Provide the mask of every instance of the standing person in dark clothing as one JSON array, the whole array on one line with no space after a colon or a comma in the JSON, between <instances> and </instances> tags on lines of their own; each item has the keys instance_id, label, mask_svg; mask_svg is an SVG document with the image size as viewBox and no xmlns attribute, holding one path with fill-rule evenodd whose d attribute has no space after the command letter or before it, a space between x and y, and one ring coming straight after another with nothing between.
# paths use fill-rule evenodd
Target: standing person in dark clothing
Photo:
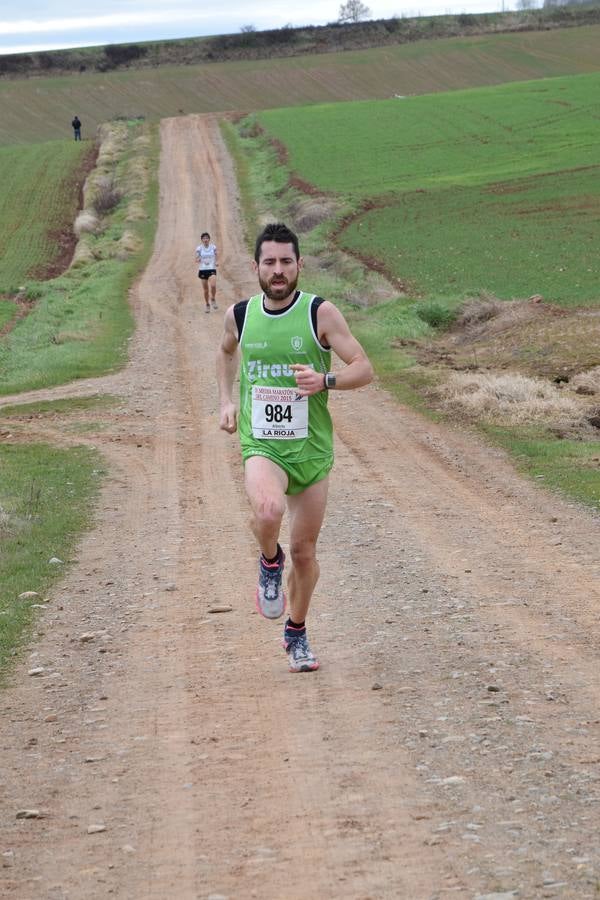
<instances>
[{"instance_id":1,"label":"standing person in dark clothing","mask_svg":"<svg viewBox=\"0 0 600 900\"><path fill-rule=\"evenodd\" d=\"M81 141L81 130L82 124L78 116L76 114L71 123L74 131L74 139L77 141Z\"/></svg>"}]
</instances>

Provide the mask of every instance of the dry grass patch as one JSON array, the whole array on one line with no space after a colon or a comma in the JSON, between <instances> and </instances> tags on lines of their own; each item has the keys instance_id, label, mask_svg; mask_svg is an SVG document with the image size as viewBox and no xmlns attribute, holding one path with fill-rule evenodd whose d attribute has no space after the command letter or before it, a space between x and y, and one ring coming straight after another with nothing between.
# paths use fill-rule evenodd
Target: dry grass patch
<instances>
[{"instance_id":1,"label":"dry grass patch","mask_svg":"<svg viewBox=\"0 0 600 900\"><path fill-rule=\"evenodd\" d=\"M94 252L90 246L82 236L79 237L71 264L71 268L75 268L83 266L93 261L96 257Z\"/></svg>"},{"instance_id":2,"label":"dry grass patch","mask_svg":"<svg viewBox=\"0 0 600 900\"><path fill-rule=\"evenodd\" d=\"M93 339L93 335L74 331L63 330L56 333L52 338L52 343L59 345L71 342L88 342Z\"/></svg>"},{"instance_id":3,"label":"dry grass patch","mask_svg":"<svg viewBox=\"0 0 600 900\"><path fill-rule=\"evenodd\" d=\"M93 207L99 216L103 216L112 211L119 203L123 196L123 192L118 188L112 175L99 176L96 182L93 200Z\"/></svg>"},{"instance_id":4,"label":"dry grass patch","mask_svg":"<svg viewBox=\"0 0 600 900\"><path fill-rule=\"evenodd\" d=\"M538 302L524 301L502 301L492 295L483 295L465 303L457 316L450 337L457 345L472 342L515 330L546 317L562 316L564 312L556 307L548 307Z\"/></svg>"},{"instance_id":5,"label":"dry grass patch","mask_svg":"<svg viewBox=\"0 0 600 900\"><path fill-rule=\"evenodd\" d=\"M117 164L126 149L127 143L128 128L126 123L122 122L110 122L102 125L99 129L101 141L101 145L97 163L97 168L110 170Z\"/></svg>"},{"instance_id":6,"label":"dry grass patch","mask_svg":"<svg viewBox=\"0 0 600 900\"><path fill-rule=\"evenodd\" d=\"M133 231L126 229L118 242L118 248L116 252L117 258L124 260L141 249L143 245L143 241L141 237Z\"/></svg>"},{"instance_id":7,"label":"dry grass patch","mask_svg":"<svg viewBox=\"0 0 600 900\"><path fill-rule=\"evenodd\" d=\"M570 386L579 394L592 396L600 393L600 366L597 366L587 371L579 373L570 381Z\"/></svg>"},{"instance_id":8,"label":"dry grass patch","mask_svg":"<svg viewBox=\"0 0 600 900\"><path fill-rule=\"evenodd\" d=\"M148 220L148 214L145 208L144 201L143 199L135 199L129 203L126 218L126 222L136 222Z\"/></svg>"},{"instance_id":9,"label":"dry grass patch","mask_svg":"<svg viewBox=\"0 0 600 900\"><path fill-rule=\"evenodd\" d=\"M323 197L308 196L299 198L290 204L289 217L293 220L295 228L298 232L303 234L310 231L321 223L332 219L338 214L340 204L336 201Z\"/></svg>"},{"instance_id":10,"label":"dry grass patch","mask_svg":"<svg viewBox=\"0 0 600 900\"><path fill-rule=\"evenodd\" d=\"M95 233L99 226L99 221L97 216L91 209L85 209L78 214L74 224L74 230L77 237L81 238L82 234L87 233Z\"/></svg>"},{"instance_id":11,"label":"dry grass patch","mask_svg":"<svg viewBox=\"0 0 600 900\"><path fill-rule=\"evenodd\" d=\"M11 516L0 506L0 536L10 533L11 520Z\"/></svg>"},{"instance_id":12,"label":"dry grass patch","mask_svg":"<svg viewBox=\"0 0 600 900\"><path fill-rule=\"evenodd\" d=\"M446 409L459 412L469 419L504 425L521 425L539 423L561 427L570 427L575 422L580 422L582 415L582 404L571 395L565 393L559 388L541 379L514 374L451 373L447 381L436 388L435 392Z\"/></svg>"},{"instance_id":13,"label":"dry grass patch","mask_svg":"<svg viewBox=\"0 0 600 900\"><path fill-rule=\"evenodd\" d=\"M139 251L143 244L143 238L135 232L135 222L148 220L148 215L145 206L151 172L151 161L144 156L152 145L151 135L145 134L139 135L131 142L133 150L122 172L119 165L128 148L130 132L126 123L118 122L104 124L99 130L100 145L96 168L89 174L84 187L84 207L74 223L74 231L79 239L71 265L78 266L99 258L115 258L123 261ZM108 216L122 200L127 203L125 220L132 226L126 229L117 243L101 249L85 236L100 235L105 229Z\"/></svg>"},{"instance_id":14,"label":"dry grass patch","mask_svg":"<svg viewBox=\"0 0 600 900\"><path fill-rule=\"evenodd\" d=\"M74 224L74 230L78 240L70 267L80 266L91 261L96 256L85 239L86 235L97 234L102 230L101 217L112 210L122 196L114 181L114 171L119 152L123 152L127 137L127 130L125 125L113 126L110 124L99 127L100 145L95 168L89 174L83 187L83 208L79 213Z\"/></svg>"},{"instance_id":15,"label":"dry grass patch","mask_svg":"<svg viewBox=\"0 0 600 900\"><path fill-rule=\"evenodd\" d=\"M569 381L580 374L600 366L600 310L596 308L562 309L542 302L524 301L502 302L490 296L466 302L462 308L453 327L438 338L420 345L416 351L419 361L426 364L440 364L450 369L518 373L527 376Z\"/></svg>"},{"instance_id":16,"label":"dry grass patch","mask_svg":"<svg viewBox=\"0 0 600 900\"><path fill-rule=\"evenodd\" d=\"M416 342L416 356L438 384L430 391L430 398L445 411L466 421L505 426L543 426L557 437L595 440L600 437L598 398L600 394L600 311L596 309L563 310L536 300L503 302L492 296L484 296L467 302L462 308L452 329L438 338L425 344Z\"/></svg>"}]
</instances>

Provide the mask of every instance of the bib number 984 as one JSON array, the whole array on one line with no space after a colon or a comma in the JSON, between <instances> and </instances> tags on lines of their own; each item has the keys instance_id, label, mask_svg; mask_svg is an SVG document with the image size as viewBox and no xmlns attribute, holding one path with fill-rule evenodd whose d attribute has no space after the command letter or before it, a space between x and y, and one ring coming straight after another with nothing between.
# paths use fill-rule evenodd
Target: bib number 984
<instances>
[{"instance_id":1,"label":"bib number 984","mask_svg":"<svg viewBox=\"0 0 600 900\"><path fill-rule=\"evenodd\" d=\"M294 388L282 388L262 386L252 386L252 430L254 438L265 439L285 440L306 438L308 434L308 397L299 397Z\"/></svg>"},{"instance_id":2,"label":"bib number 984","mask_svg":"<svg viewBox=\"0 0 600 900\"><path fill-rule=\"evenodd\" d=\"M292 419L291 404L284 405L280 404L275 404L265 403L265 418L267 423L271 424L273 423L278 424L284 422L291 423Z\"/></svg>"}]
</instances>

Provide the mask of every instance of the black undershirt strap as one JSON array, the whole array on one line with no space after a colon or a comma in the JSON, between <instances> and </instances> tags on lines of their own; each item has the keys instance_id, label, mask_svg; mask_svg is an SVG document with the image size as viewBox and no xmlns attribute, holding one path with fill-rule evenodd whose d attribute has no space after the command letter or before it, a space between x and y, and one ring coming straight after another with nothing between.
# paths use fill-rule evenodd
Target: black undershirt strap
<instances>
[{"instance_id":1,"label":"black undershirt strap","mask_svg":"<svg viewBox=\"0 0 600 900\"><path fill-rule=\"evenodd\" d=\"M234 305L234 314L238 335L238 343L243 330L247 308L249 300L243 300ZM325 301L322 297L315 296L311 304L310 315L314 334L318 336L318 332L317 315L319 306ZM276 315L286 311L289 306L283 310L274 312L269 310L271 315ZM299 291L294 298L294 303L299 293ZM331 349L324 344L325 349Z\"/></svg>"}]
</instances>

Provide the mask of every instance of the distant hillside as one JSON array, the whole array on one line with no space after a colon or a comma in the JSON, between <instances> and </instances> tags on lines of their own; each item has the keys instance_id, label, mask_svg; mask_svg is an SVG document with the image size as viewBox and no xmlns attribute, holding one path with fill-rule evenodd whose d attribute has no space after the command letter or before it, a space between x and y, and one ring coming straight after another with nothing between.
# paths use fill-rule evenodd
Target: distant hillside
<instances>
[{"instance_id":1,"label":"distant hillside","mask_svg":"<svg viewBox=\"0 0 600 900\"><path fill-rule=\"evenodd\" d=\"M105 72L125 69L284 57L381 47L435 38L444 38L527 31L537 31L600 23L600 4L590 5L551 6L546 8L516 12L481 14L466 14L377 20L348 24L333 23L325 26L289 27L263 31L248 31L220 36L127 44L117 44L87 48L15 54L0 56L0 77L79 73L94 71Z\"/></svg>"},{"instance_id":2,"label":"distant hillside","mask_svg":"<svg viewBox=\"0 0 600 900\"><path fill-rule=\"evenodd\" d=\"M83 121L83 140L94 139L98 124L115 119L144 119L150 121L193 113L237 113L270 108L301 106L319 103L389 98L566 75L600 71L600 24L586 26L414 41L362 50L308 54L288 57L123 69L107 72L93 71L33 77L8 77L0 79L0 145L37 142L55 139L72 140L71 120L76 112Z\"/></svg>"}]
</instances>

